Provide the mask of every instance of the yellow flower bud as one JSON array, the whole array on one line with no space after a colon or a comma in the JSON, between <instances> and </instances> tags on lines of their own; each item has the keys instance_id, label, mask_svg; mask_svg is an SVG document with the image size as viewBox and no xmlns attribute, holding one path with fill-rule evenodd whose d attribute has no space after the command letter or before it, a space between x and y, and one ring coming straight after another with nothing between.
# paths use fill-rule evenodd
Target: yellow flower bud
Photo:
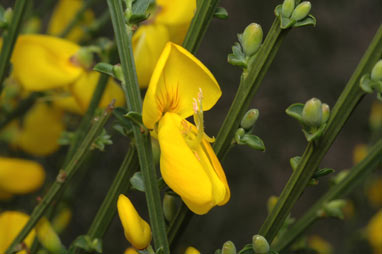
<instances>
[{"instance_id":1,"label":"yellow flower bud","mask_svg":"<svg viewBox=\"0 0 382 254\"><path fill-rule=\"evenodd\" d=\"M135 249L131 247L127 248L124 252L124 254L139 254L136 249Z\"/></svg>"},{"instance_id":2,"label":"yellow flower bud","mask_svg":"<svg viewBox=\"0 0 382 254\"><path fill-rule=\"evenodd\" d=\"M44 217L39 220L39 221L36 225L36 234L39 241L46 249L53 253L63 253L64 249L64 248L57 234L52 227L49 221Z\"/></svg>"},{"instance_id":3,"label":"yellow flower bud","mask_svg":"<svg viewBox=\"0 0 382 254\"><path fill-rule=\"evenodd\" d=\"M278 200L278 197L276 196L272 196L270 197L269 198L267 204L267 208L269 215L275 206Z\"/></svg>"},{"instance_id":4,"label":"yellow flower bud","mask_svg":"<svg viewBox=\"0 0 382 254\"><path fill-rule=\"evenodd\" d=\"M358 144L354 147L353 152L353 164L357 164L365 158L368 152L368 146L365 144Z\"/></svg>"},{"instance_id":5,"label":"yellow flower bud","mask_svg":"<svg viewBox=\"0 0 382 254\"><path fill-rule=\"evenodd\" d=\"M380 253L382 250L382 236L381 232L382 224L382 209L381 209L372 217L367 226L366 231L366 236L370 244L373 248L375 252L373 253Z\"/></svg>"},{"instance_id":6,"label":"yellow flower bud","mask_svg":"<svg viewBox=\"0 0 382 254\"><path fill-rule=\"evenodd\" d=\"M375 81L382 81L382 59L378 61L373 68L371 74L371 79Z\"/></svg>"},{"instance_id":7,"label":"yellow flower bud","mask_svg":"<svg viewBox=\"0 0 382 254\"><path fill-rule=\"evenodd\" d=\"M191 246L188 246L190 247L186 247L188 248L186 249L184 254L200 254L200 252L195 248Z\"/></svg>"},{"instance_id":8,"label":"yellow flower bud","mask_svg":"<svg viewBox=\"0 0 382 254\"><path fill-rule=\"evenodd\" d=\"M377 130L375 131L382 129L382 103L380 102L374 102L372 105L371 111L369 119L369 124L372 130Z\"/></svg>"},{"instance_id":9,"label":"yellow flower bud","mask_svg":"<svg viewBox=\"0 0 382 254\"><path fill-rule=\"evenodd\" d=\"M122 194L120 194L117 203L118 212L122 225L124 229L124 233L127 240L137 249L145 249L150 244L151 240L151 229L147 222L141 218L129 199Z\"/></svg>"},{"instance_id":10,"label":"yellow flower bud","mask_svg":"<svg viewBox=\"0 0 382 254\"><path fill-rule=\"evenodd\" d=\"M72 212L67 206L63 207L53 219L52 222L52 226L54 230L58 233L60 233L67 227L71 220L72 216Z\"/></svg>"},{"instance_id":11,"label":"yellow flower bud","mask_svg":"<svg viewBox=\"0 0 382 254\"><path fill-rule=\"evenodd\" d=\"M331 244L321 237L317 235L313 235L308 238L308 246L313 249L319 253L326 254L331 254L333 251Z\"/></svg>"}]
</instances>

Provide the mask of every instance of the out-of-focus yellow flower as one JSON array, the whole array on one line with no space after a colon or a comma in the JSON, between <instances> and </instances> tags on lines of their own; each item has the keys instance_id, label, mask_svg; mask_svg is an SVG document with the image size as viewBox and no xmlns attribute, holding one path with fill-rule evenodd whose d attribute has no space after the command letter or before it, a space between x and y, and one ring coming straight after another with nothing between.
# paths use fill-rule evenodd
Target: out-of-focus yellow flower
<instances>
[{"instance_id":1,"label":"out-of-focus yellow flower","mask_svg":"<svg viewBox=\"0 0 382 254\"><path fill-rule=\"evenodd\" d=\"M348 220L354 217L355 213L355 209L354 204L351 200L346 200L346 204L345 205L342 209L344 216L345 219Z\"/></svg>"},{"instance_id":2,"label":"out-of-focus yellow flower","mask_svg":"<svg viewBox=\"0 0 382 254\"><path fill-rule=\"evenodd\" d=\"M382 207L382 177L376 177L378 178L374 178L367 184L366 195L368 199L370 204L374 207L378 208Z\"/></svg>"},{"instance_id":3,"label":"out-of-focus yellow flower","mask_svg":"<svg viewBox=\"0 0 382 254\"><path fill-rule=\"evenodd\" d=\"M374 251L374 254L381 254L382 252L382 236L381 232L382 226L382 210L379 210L371 219L368 224L366 230L366 235L368 240Z\"/></svg>"},{"instance_id":4,"label":"out-of-focus yellow flower","mask_svg":"<svg viewBox=\"0 0 382 254\"><path fill-rule=\"evenodd\" d=\"M144 249L149 246L152 237L151 233L151 229L147 222L141 218L131 202L127 197L120 193L117 203L118 212L122 225L124 229L124 233L127 240L131 243L134 248L139 249Z\"/></svg>"},{"instance_id":5,"label":"out-of-focus yellow flower","mask_svg":"<svg viewBox=\"0 0 382 254\"><path fill-rule=\"evenodd\" d=\"M317 235L313 235L308 238L308 243L309 247L315 250L319 254L329 254L333 253L333 249L331 245L331 244L321 237Z\"/></svg>"},{"instance_id":6,"label":"out-of-focus yellow flower","mask_svg":"<svg viewBox=\"0 0 382 254\"><path fill-rule=\"evenodd\" d=\"M230 199L230 192L224 172L209 143L213 141L204 133L203 122L203 108L207 110L213 106L221 95L220 87L213 76L204 65L187 51L181 47L172 43L168 43L159 59L150 82L144 101L142 114L143 122L147 128L155 130L153 136L157 136L161 150L160 161L161 174L168 186L176 192L193 212L199 214L205 214L213 207L217 205L224 205ZM195 126L184 119L194 114ZM202 96L204 105L202 109Z\"/></svg>"},{"instance_id":7,"label":"out-of-focus yellow flower","mask_svg":"<svg viewBox=\"0 0 382 254\"><path fill-rule=\"evenodd\" d=\"M358 144L354 147L353 152L353 164L357 164L365 158L368 152L368 146L365 144Z\"/></svg>"},{"instance_id":8,"label":"out-of-focus yellow flower","mask_svg":"<svg viewBox=\"0 0 382 254\"><path fill-rule=\"evenodd\" d=\"M45 217L42 217L36 225L35 229L36 231L37 238L42 245L48 250L53 253L61 253L64 248L60 240L60 239L50 223Z\"/></svg>"},{"instance_id":9,"label":"out-of-focus yellow flower","mask_svg":"<svg viewBox=\"0 0 382 254\"><path fill-rule=\"evenodd\" d=\"M371 111L369 119L369 123L372 130L380 130L382 127L382 103L377 101L372 104L372 106Z\"/></svg>"},{"instance_id":10,"label":"out-of-focus yellow flower","mask_svg":"<svg viewBox=\"0 0 382 254\"><path fill-rule=\"evenodd\" d=\"M37 156L43 156L48 155L56 151L59 147L58 140L64 128L62 121L62 111L45 103L37 103L29 110L24 118L23 125L15 141L15 145L27 153Z\"/></svg>"},{"instance_id":11,"label":"out-of-focus yellow flower","mask_svg":"<svg viewBox=\"0 0 382 254\"><path fill-rule=\"evenodd\" d=\"M37 190L43 183L45 179L45 173L41 165L36 162L28 160L21 159L9 158L0 157L0 193L4 193L0 196L6 197L13 194L25 194Z\"/></svg>"},{"instance_id":12,"label":"out-of-focus yellow flower","mask_svg":"<svg viewBox=\"0 0 382 254\"><path fill-rule=\"evenodd\" d=\"M83 7L84 1L80 0L59 0L59 1L54 10L48 26L48 34L54 35L56 36L60 35L67 26L73 19L78 11ZM75 42L79 42L82 38L83 40L85 35L83 27L89 25L93 22L94 18L94 13L90 10L86 10L83 15L82 19L80 21L70 32L66 37L68 39Z\"/></svg>"},{"instance_id":13,"label":"out-of-focus yellow flower","mask_svg":"<svg viewBox=\"0 0 382 254\"><path fill-rule=\"evenodd\" d=\"M195 248L191 246L187 247L187 249L185 250L185 254L200 254L200 252Z\"/></svg>"},{"instance_id":14,"label":"out-of-focus yellow flower","mask_svg":"<svg viewBox=\"0 0 382 254\"><path fill-rule=\"evenodd\" d=\"M24 213L16 211L7 211L0 213L0 253L4 253L13 240L25 225L29 219L28 215ZM35 230L33 229L24 240L24 243L29 247L31 246L35 235ZM21 251L17 254L26 254L26 251Z\"/></svg>"},{"instance_id":15,"label":"out-of-focus yellow flower","mask_svg":"<svg viewBox=\"0 0 382 254\"><path fill-rule=\"evenodd\" d=\"M53 218L52 222L52 226L54 230L58 233L60 233L67 227L71 220L72 216L72 212L69 207L65 206L63 208L59 210L58 214Z\"/></svg>"},{"instance_id":16,"label":"out-of-focus yellow flower","mask_svg":"<svg viewBox=\"0 0 382 254\"><path fill-rule=\"evenodd\" d=\"M73 63L72 58L80 48L79 46L69 41L50 36L42 35L22 35L18 37L11 59L13 67L12 76L16 81L20 83L25 90L34 91L41 91L66 86L72 83L79 78L79 77L85 70L77 64Z\"/></svg>"},{"instance_id":17,"label":"out-of-focus yellow flower","mask_svg":"<svg viewBox=\"0 0 382 254\"><path fill-rule=\"evenodd\" d=\"M97 85L99 77L100 77L100 73L95 71L92 71L83 73L80 77L74 84L70 86L70 90L72 95L79 106L82 112L85 113L91 100L94 91ZM120 86L110 77L104 92L99 104L99 107L104 108L108 106L114 98L116 101L115 106L123 106L125 102L124 98L124 94Z\"/></svg>"},{"instance_id":18,"label":"out-of-focus yellow flower","mask_svg":"<svg viewBox=\"0 0 382 254\"><path fill-rule=\"evenodd\" d=\"M136 65L138 80L141 87L147 87L156 62L167 41L171 41L180 44L182 43L192 19L196 8L196 0L156 0L156 9L149 19L141 25L133 36L133 51Z\"/></svg>"},{"instance_id":19,"label":"out-of-focus yellow flower","mask_svg":"<svg viewBox=\"0 0 382 254\"><path fill-rule=\"evenodd\" d=\"M135 249L131 247L127 248L124 252L124 254L139 254L136 249Z\"/></svg>"}]
</instances>

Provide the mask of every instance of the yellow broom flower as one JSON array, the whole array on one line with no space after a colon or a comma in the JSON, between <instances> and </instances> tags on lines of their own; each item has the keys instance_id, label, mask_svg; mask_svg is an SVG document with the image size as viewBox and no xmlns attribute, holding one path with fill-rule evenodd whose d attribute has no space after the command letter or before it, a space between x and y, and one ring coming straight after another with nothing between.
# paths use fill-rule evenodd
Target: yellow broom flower
<instances>
[{"instance_id":1,"label":"yellow broom flower","mask_svg":"<svg viewBox=\"0 0 382 254\"><path fill-rule=\"evenodd\" d=\"M29 220L29 216L24 213L16 211L5 211L0 214L0 253L4 253L13 240L18 234L27 222ZM35 234L34 228L27 236L24 241L27 247L31 247ZM26 254L26 251L21 251L17 254Z\"/></svg>"},{"instance_id":2,"label":"yellow broom flower","mask_svg":"<svg viewBox=\"0 0 382 254\"><path fill-rule=\"evenodd\" d=\"M188 248L186 249L184 254L200 254L200 252L195 248L191 246L188 246L190 247L186 247Z\"/></svg>"},{"instance_id":3,"label":"yellow broom flower","mask_svg":"<svg viewBox=\"0 0 382 254\"><path fill-rule=\"evenodd\" d=\"M131 243L134 248L139 249L144 249L149 246L152 237L151 233L151 229L147 222L141 218L131 202L127 197L120 193L117 203L118 212L124 231L125 236L127 240Z\"/></svg>"},{"instance_id":4,"label":"yellow broom flower","mask_svg":"<svg viewBox=\"0 0 382 254\"><path fill-rule=\"evenodd\" d=\"M144 100L142 118L146 127L154 130L154 136L157 135L161 150L160 165L162 177L169 187L173 189L193 212L199 214L205 214L213 207L217 205L224 205L230 199L230 192L224 172L210 144L212 140L204 133L203 122L203 109L209 109L214 105L221 95L220 87L213 76L205 66L191 54L181 47L172 43L168 43L162 53L155 68ZM195 126L184 119L194 114Z\"/></svg>"},{"instance_id":5,"label":"yellow broom flower","mask_svg":"<svg viewBox=\"0 0 382 254\"><path fill-rule=\"evenodd\" d=\"M10 195L17 194L25 194L37 190L43 183L45 179L45 173L41 165L36 162L28 160L21 159L0 157L0 193L6 196L6 194Z\"/></svg>"},{"instance_id":6,"label":"yellow broom flower","mask_svg":"<svg viewBox=\"0 0 382 254\"><path fill-rule=\"evenodd\" d=\"M381 209L372 217L367 226L366 231L366 235L368 240L370 244L373 248L375 254L381 254L382 252L382 236L381 232L382 224L382 209Z\"/></svg>"}]
</instances>

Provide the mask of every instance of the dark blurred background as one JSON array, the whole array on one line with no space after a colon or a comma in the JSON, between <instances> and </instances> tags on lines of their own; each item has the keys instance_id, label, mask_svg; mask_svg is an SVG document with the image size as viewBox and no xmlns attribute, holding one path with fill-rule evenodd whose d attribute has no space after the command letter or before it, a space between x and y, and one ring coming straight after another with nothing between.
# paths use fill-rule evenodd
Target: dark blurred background
<instances>
[{"instance_id":1,"label":"dark blurred background","mask_svg":"<svg viewBox=\"0 0 382 254\"><path fill-rule=\"evenodd\" d=\"M260 117L256 124L254 134L262 138L266 146L266 152L254 151L247 147L237 146L233 148L222 163L231 189L231 199L227 205L215 208L206 215L193 217L188 227L180 238L175 253L182 253L186 246L193 245L203 253L212 253L226 241L231 239L240 248L251 241L252 235L257 233L267 214L266 203L271 195L279 195L292 171L288 159L303 153L306 143L299 124L285 114L285 110L291 103L304 102L315 96L332 108L363 54L382 20L382 0L324 1L312 1L312 13L317 19L317 27L294 28L286 37L256 96L252 101L251 106L260 110ZM202 43L197 55L216 77L223 91L222 97L216 106L210 111L205 113L207 132L210 136L215 136L230 106L239 82L241 72L239 68L229 65L226 60L237 37L250 22L260 23L266 33L274 19L274 7L282 2L273 0L239 0L235 1L221 0L221 6L227 9L230 17L226 20L213 20ZM86 233L96 211L105 195L127 149L127 142L114 132L114 145L107 148L105 153L98 152L93 156L89 172L73 202L73 220L63 237L64 244L69 244L77 235ZM320 166L334 168L337 172L352 167L352 151L355 145L369 142L368 116L371 104L376 98L375 94L366 96L354 112ZM368 247L354 240L376 210L368 208L363 202L355 203L357 220L343 221L328 219L317 223L309 230L308 234L319 234L334 246L334 253L370 253ZM117 217L108 232L104 242L105 253L121 253L128 245ZM328 178L323 178L318 186L309 187L297 203L292 212L292 217L299 217L328 187ZM130 195L136 204L140 204L138 210L148 218L143 194L136 192ZM46 167L52 166L51 178L56 174L56 157L45 160ZM106 9L106 3L99 1L98 10ZM353 192L361 194L365 191L361 185ZM110 34L111 24L105 30L105 34ZM1 0L3 4L9 6L9 1Z\"/></svg>"}]
</instances>

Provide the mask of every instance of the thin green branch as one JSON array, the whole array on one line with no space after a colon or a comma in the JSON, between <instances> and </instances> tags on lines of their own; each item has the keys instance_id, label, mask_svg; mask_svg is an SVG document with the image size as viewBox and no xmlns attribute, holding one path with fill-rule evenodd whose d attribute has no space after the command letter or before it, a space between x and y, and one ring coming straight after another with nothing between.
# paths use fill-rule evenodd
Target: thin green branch
<instances>
[{"instance_id":1,"label":"thin green branch","mask_svg":"<svg viewBox=\"0 0 382 254\"><path fill-rule=\"evenodd\" d=\"M47 193L38 205L34 209L31 215L29 220L14 240L7 250L6 254L14 253L15 250L19 245L25 238L33 228L46 211L52 204L56 198L61 192L70 182L74 176L79 170L86 155L90 152L91 146L102 130L110 115L113 108L113 106L109 106L99 118L95 122L93 126L89 131L83 142L82 142L77 151L66 166L60 172L55 181Z\"/></svg>"},{"instance_id":2,"label":"thin green branch","mask_svg":"<svg viewBox=\"0 0 382 254\"><path fill-rule=\"evenodd\" d=\"M153 232L153 238L156 249L162 248L165 254L169 253L169 248L167 240L165 224L161 204L160 192L157 183L157 178L151 148L150 133L142 133L139 126L133 125L133 130L141 171L144 177L146 200L148 207L150 222ZM142 108L142 102L138 83L136 75L134 60L132 52L132 46L131 39L132 33L131 28L125 24L122 4L120 0L107 0L113 25L117 45L121 63L122 70L125 82L122 86L124 91L129 111L137 112L141 112Z\"/></svg>"},{"instance_id":3,"label":"thin green branch","mask_svg":"<svg viewBox=\"0 0 382 254\"><path fill-rule=\"evenodd\" d=\"M333 187L324 195L294 224L283 234L273 247L274 250L279 251L283 251L291 244L312 224L318 219L318 211L323 208L324 204L330 201L337 199L342 198L356 187L363 182L367 175L375 169L382 160L382 139L372 147L369 153L364 160L351 169L349 175L339 183Z\"/></svg>"},{"instance_id":4,"label":"thin green branch","mask_svg":"<svg viewBox=\"0 0 382 254\"><path fill-rule=\"evenodd\" d=\"M8 113L0 119L0 130L13 120L21 116L27 112L34 104L36 100L42 96L43 94L39 92L33 92L26 98L20 101L15 109Z\"/></svg>"},{"instance_id":5,"label":"thin green branch","mask_svg":"<svg viewBox=\"0 0 382 254\"><path fill-rule=\"evenodd\" d=\"M352 112L365 94L361 89L359 85L359 81L362 75L370 71L382 54L382 27L381 25L369 47L339 98L332 111L326 130L317 143L309 143L296 170L292 174L283 190L275 207L267 218L260 229L259 234L263 235L270 243L278 233L290 211L306 187L325 154L327 152Z\"/></svg>"},{"instance_id":6,"label":"thin green branch","mask_svg":"<svg viewBox=\"0 0 382 254\"><path fill-rule=\"evenodd\" d=\"M27 0L17 0L14 7L13 12L13 16L9 27L4 37L0 57L0 95L3 88L3 82L5 79L8 70L10 58L19 33L26 9L27 4Z\"/></svg>"}]
</instances>

